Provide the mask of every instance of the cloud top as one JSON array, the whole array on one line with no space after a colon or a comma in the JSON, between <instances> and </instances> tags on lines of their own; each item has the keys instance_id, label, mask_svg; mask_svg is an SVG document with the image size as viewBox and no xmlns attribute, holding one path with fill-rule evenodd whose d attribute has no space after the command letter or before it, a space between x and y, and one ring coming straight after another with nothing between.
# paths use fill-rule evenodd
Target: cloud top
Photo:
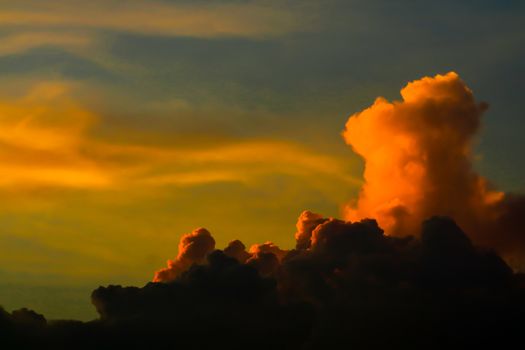
<instances>
[{"instance_id":1,"label":"cloud top","mask_svg":"<svg viewBox=\"0 0 525 350\"><path fill-rule=\"evenodd\" d=\"M472 146L481 124L481 118L488 105L476 101L472 92L455 72L443 75L422 78L407 84L401 91L402 100L390 102L380 97L368 108L349 117L342 137L364 160L365 165L364 178L365 182L356 203L348 205L345 212L345 219L354 220L370 217L377 219L381 226L391 235L416 235L423 220L434 215L452 216L478 243L489 244L511 255L517 239L523 247L523 226L511 228L513 239L499 229L503 224L501 210L523 210L516 206L509 207L506 203L508 196L501 192L494 190L489 181L475 171L472 165Z\"/></svg>"}]
</instances>

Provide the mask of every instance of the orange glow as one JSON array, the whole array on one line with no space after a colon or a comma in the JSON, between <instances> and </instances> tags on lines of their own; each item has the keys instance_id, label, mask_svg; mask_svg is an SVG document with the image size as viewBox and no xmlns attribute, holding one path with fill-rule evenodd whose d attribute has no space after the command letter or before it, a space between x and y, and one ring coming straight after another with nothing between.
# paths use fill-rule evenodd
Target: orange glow
<instances>
[{"instance_id":1,"label":"orange glow","mask_svg":"<svg viewBox=\"0 0 525 350\"><path fill-rule=\"evenodd\" d=\"M203 228L198 228L192 232L183 236L180 241L178 249L178 254L176 259L167 261L168 267L161 269L155 273L153 281L156 282L164 282L173 280L189 268L195 263L203 263L209 253L215 249L215 241L209 232Z\"/></svg>"},{"instance_id":2,"label":"orange glow","mask_svg":"<svg viewBox=\"0 0 525 350\"><path fill-rule=\"evenodd\" d=\"M86 187L101 187L109 185L112 181L112 176L101 166L88 157L80 150L86 141L84 132L96 119L93 115L80 107L68 98L67 93L70 88L67 84L59 83L43 83L33 88L28 95L18 99L7 101L0 100L0 142L2 146L0 150L0 171L2 175L0 182L0 186L41 186Z\"/></svg>"},{"instance_id":3,"label":"orange glow","mask_svg":"<svg viewBox=\"0 0 525 350\"><path fill-rule=\"evenodd\" d=\"M293 175L305 176L313 180L318 176L333 178L350 186L357 184L361 181L345 173L345 159L317 153L291 143L272 140L232 141L206 147L189 143L190 147L178 148L169 144L160 146L113 142L111 138L104 140L93 137L90 133L92 127L101 119L77 103L71 96L76 85L63 82L48 82L35 85L23 97L9 98L0 95L0 171L2 175L0 187L50 187L99 188L159 187L173 185L182 187L210 183L229 182L250 183L267 174L283 173Z\"/></svg>"},{"instance_id":4,"label":"orange glow","mask_svg":"<svg viewBox=\"0 0 525 350\"><path fill-rule=\"evenodd\" d=\"M345 140L365 161L364 184L356 205L348 205L345 210L345 218L353 221L368 217L375 218L388 234L417 234L422 221L431 215L448 215L457 219L459 223L467 227L473 227L483 221L489 205L503 200L503 194L489 189L486 180L474 172L471 166L471 149L473 137L479 129L481 115L486 108L484 104L476 103L471 92L455 72L444 75L438 75L432 78L428 77L410 83L401 90L402 101L389 102L383 98L378 98L372 106L350 117L343 134Z\"/></svg>"}]
</instances>

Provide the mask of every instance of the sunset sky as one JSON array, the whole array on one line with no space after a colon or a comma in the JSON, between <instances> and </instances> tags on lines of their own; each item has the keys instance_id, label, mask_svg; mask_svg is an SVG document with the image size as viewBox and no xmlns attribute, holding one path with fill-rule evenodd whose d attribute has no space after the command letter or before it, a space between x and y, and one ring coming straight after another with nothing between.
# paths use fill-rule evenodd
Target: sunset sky
<instances>
[{"instance_id":1,"label":"sunset sky","mask_svg":"<svg viewBox=\"0 0 525 350\"><path fill-rule=\"evenodd\" d=\"M9 309L25 306L36 308L50 318L93 319L95 312L89 302L89 293L95 286L113 283L142 285L153 278L153 272L176 256L180 237L201 226L209 230L220 248L238 237L248 246L270 240L284 249L293 247L296 218L306 209L328 216L343 217L345 205L357 199L363 180L363 161L348 145L342 135L348 117L372 105L378 96L397 101L406 82L455 71L474 93L476 101L488 103L479 135L474 140L474 168L505 192L525 192L523 93L525 86L525 3L521 1L445 1L295 0L190 0L91 0L0 0L0 304Z\"/></svg>"}]
</instances>

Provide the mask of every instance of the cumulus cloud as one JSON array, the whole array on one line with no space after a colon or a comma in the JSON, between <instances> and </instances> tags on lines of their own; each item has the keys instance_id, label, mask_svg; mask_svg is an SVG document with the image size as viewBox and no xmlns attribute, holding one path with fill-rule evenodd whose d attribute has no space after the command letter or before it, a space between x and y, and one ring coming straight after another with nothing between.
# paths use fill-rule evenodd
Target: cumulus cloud
<instances>
[{"instance_id":1,"label":"cumulus cloud","mask_svg":"<svg viewBox=\"0 0 525 350\"><path fill-rule=\"evenodd\" d=\"M318 223L313 224L308 246L284 252L270 243L255 246L249 254L240 240L230 243L224 251L214 249L214 238L203 228L183 237L179 254L173 265L186 261L187 265L169 278L140 287L125 287L114 285L97 288L92 294L92 302L101 317L91 322L63 321L47 322L43 316L25 309L9 313L0 309L0 329L6 336L1 340L10 346L46 346L58 348L98 348L176 345L187 348L233 348L322 349L338 347L374 348L379 347L418 347L445 348L455 345L482 345L507 346L521 339L521 321L525 311L525 277L515 273L494 251L476 246L452 219L445 217L432 217L423 223L417 238L386 236L375 220L346 221L310 213L309 217L319 218Z\"/></svg>"},{"instance_id":2,"label":"cumulus cloud","mask_svg":"<svg viewBox=\"0 0 525 350\"><path fill-rule=\"evenodd\" d=\"M455 72L424 78L410 83L401 90L402 101L389 102L383 98L378 98L373 105L349 118L343 133L344 139L365 161L364 182L358 201L347 206L345 216L349 221L368 217L377 219L381 226L391 235L414 235L418 233L420 222L433 215L444 215L452 217L479 243L490 244L505 253L514 254L516 249L522 249L525 241L522 223L517 227L509 227L510 231L502 232L504 217L515 210L525 213L519 206L509 207L507 195L494 189L488 180L477 173L472 166L472 144L481 124L481 116L487 108L487 104L476 102L472 92Z\"/></svg>"},{"instance_id":3,"label":"cumulus cloud","mask_svg":"<svg viewBox=\"0 0 525 350\"><path fill-rule=\"evenodd\" d=\"M244 244L239 240L235 240L231 242L230 242L223 252L226 255L237 260L238 262L243 263L251 257L251 254L246 251L246 248Z\"/></svg>"},{"instance_id":4,"label":"cumulus cloud","mask_svg":"<svg viewBox=\"0 0 525 350\"><path fill-rule=\"evenodd\" d=\"M180 241L178 249L179 251L176 259L167 261L168 267L160 270L155 273L154 282L164 282L173 280L183 272L190 268L194 264L205 262L206 257L215 247L215 241L209 232L203 228L198 228L192 232L183 236Z\"/></svg>"},{"instance_id":5,"label":"cumulus cloud","mask_svg":"<svg viewBox=\"0 0 525 350\"><path fill-rule=\"evenodd\" d=\"M310 243L313 230L320 224L327 220L321 215L314 213L310 211L303 211L298 219L296 226L297 231L295 235L297 249L305 249L310 247Z\"/></svg>"},{"instance_id":6,"label":"cumulus cloud","mask_svg":"<svg viewBox=\"0 0 525 350\"><path fill-rule=\"evenodd\" d=\"M167 262L168 267L159 270L154 274L153 282L167 282L175 280L194 265L202 265L206 264L206 256L215 249L215 241L209 232L203 228L199 228L188 234L182 236L178 247L179 251L177 258ZM239 240L234 240L227 245L222 252L227 256L234 259L240 263L244 263L255 268L262 276L271 276L277 273L280 263L289 251L280 249L278 246L271 242L252 245L248 251L243 243Z\"/></svg>"}]
</instances>

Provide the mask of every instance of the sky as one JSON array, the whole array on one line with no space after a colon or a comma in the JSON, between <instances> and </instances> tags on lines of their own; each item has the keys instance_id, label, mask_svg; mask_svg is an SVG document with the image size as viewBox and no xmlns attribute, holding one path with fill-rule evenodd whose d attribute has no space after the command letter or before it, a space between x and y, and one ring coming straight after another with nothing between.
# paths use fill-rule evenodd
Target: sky
<instances>
[{"instance_id":1,"label":"sky","mask_svg":"<svg viewBox=\"0 0 525 350\"><path fill-rule=\"evenodd\" d=\"M88 319L94 316L88 294L95 286L112 283L141 285L152 279L154 271L176 256L179 238L199 227L207 228L221 247L239 236L247 246L269 240L287 249L294 245L295 220L304 209L336 217L343 216L345 203L357 197L363 181L363 161L341 137L348 117L371 105L378 96L399 101L401 89L408 81L455 71L472 90L477 100L489 104L474 146L476 170L506 192L525 192L525 166L522 161L524 127L521 96L525 86L525 6L522 1L358 1L338 0L224 1L55 0L0 0L0 235L0 303L8 309L25 306L37 308L50 318Z\"/></svg>"}]
</instances>

